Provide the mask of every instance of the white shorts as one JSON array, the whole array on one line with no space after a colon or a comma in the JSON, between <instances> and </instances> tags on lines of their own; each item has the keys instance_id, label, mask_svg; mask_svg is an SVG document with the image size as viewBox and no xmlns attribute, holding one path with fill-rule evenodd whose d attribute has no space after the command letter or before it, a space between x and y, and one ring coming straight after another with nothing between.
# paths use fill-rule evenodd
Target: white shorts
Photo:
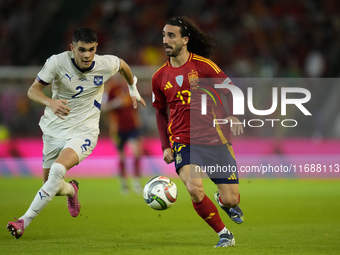
<instances>
[{"instance_id":1,"label":"white shorts","mask_svg":"<svg viewBox=\"0 0 340 255\"><path fill-rule=\"evenodd\" d=\"M71 148L78 154L79 160L78 164L88 156L90 155L97 144L98 137L89 135L76 137L75 138L65 139L55 138L48 135L43 134L43 161L42 166L45 170L51 167L51 166L58 157L61 151L67 148Z\"/></svg>"}]
</instances>

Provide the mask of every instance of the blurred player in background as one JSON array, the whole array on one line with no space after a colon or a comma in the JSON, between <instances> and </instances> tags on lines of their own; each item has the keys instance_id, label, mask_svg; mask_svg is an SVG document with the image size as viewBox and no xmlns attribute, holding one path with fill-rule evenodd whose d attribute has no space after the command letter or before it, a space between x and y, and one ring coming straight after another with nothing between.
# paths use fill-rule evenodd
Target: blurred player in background
<instances>
[{"instance_id":1,"label":"blurred player in background","mask_svg":"<svg viewBox=\"0 0 340 255\"><path fill-rule=\"evenodd\" d=\"M225 75L217 65L207 58L212 54L215 43L214 39L204 33L187 17L177 17L169 20L163 30L163 43L168 60L152 77L153 105L156 109L156 118L163 151L163 159L168 164L174 161L177 173L185 185L191 197L194 208L200 217L209 224L219 236L220 240L215 247L226 247L235 245L235 240L233 235L225 226L220 217L217 209L213 202L205 195L202 179L202 172L195 174L190 169L197 169L196 166L203 166L216 165L216 162L222 162L226 166L230 165L236 167L236 162L231 143L231 130L235 135L243 132L242 124L234 124L232 128L228 125L213 126L214 119L226 119L235 123L239 121L236 116L232 116L232 97L230 91L226 89L220 91L227 97L229 116L223 106L215 105L209 98L206 116L201 114L201 94L208 94L215 98L219 97L212 84L202 82L206 78L216 79L220 78L225 83L232 84L231 80ZM238 205L240 201L238 173L230 173L222 177L213 178L213 176L209 176L217 186L218 190L214 195L215 200L234 222L239 224L243 223L243 213ZM170 111L170 119L168 119L168 106ZM194 117L189 115L198 112Z\"/></svg>"},{"instance_id":2,"label":"blurred player in background","mask_svg":"<svg viewBox=\"0 0 340 255\"><path fill-rule=\"evenodd\" d=\"M47 61L28 91L28 98L47 107L39 123L43 133L43 179L44 183L37 193L27 212L15 222L9 222L6 227L16 239L20 238L30 223L56 195L67 196L68 208L71 216L77 217L80 210L78 195L79 183L73 180L68 183L63 180L66 172L79 163L91 154L97 143L99 132L99 122L102 97L104 90L104 83L112 76L118 72L123 76L128 85L135 109L138 101L145 106L145 102L140 96L136 86L137 79L132 73L129 66L121 59L112 55L99 56L95 54L98 45L96 33L88 28L79 28L74 33L70 46L71 50L50 57ZM52 98L46 96L42 90L52 83Z\"/></svg>"},{"instance_id":3,"label":"blurred player in background","mask_svg":"<svg viewBox=\"0 0 340 255\"><path fill-rule=\"evenodd\" d=\"M137 112L133 107L132 101L127 86L123 83L114 79L110 79L105 86L105 92L103 98L102 112L108 112L110 138L117 148L119 153L119 173L121 184L122 194L129 194L128 175L126 168L126 152L125 154L126 145L129 145L132 150L133 156L133 171L132 184L133 190L137 193L141 193L142 190L140 180L141 175L140 170L140 157L142 153L142 141L140 133L141 121Z\"/></svg>"}]
</instances>

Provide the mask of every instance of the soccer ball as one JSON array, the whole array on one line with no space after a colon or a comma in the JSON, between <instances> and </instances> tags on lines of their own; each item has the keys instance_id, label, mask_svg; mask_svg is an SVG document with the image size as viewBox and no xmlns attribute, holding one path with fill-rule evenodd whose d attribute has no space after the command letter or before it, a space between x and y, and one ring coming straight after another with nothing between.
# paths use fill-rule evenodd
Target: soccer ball
<instances>
[{"instance_id":1,"label":"soccer ball","mask_svg":"<svg viewBox=\"0 0 340 255\"><path fill-rule=\"evenodd\" d=\"M145 186L143 190L143 197L148 206L149 206L153 209L158 210L165 210L171 207L175 202L177 198L177 188L175 183L171 181L168 177L162 176L155 176L148 181Z\"/></svg>"}]
</instances>

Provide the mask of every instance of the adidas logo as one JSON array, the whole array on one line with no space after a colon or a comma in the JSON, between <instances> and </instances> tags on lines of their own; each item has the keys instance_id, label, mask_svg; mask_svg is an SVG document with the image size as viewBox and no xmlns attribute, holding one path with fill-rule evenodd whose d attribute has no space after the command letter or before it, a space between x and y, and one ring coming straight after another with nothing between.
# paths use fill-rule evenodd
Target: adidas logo
<instances>
[{"instance_id":1,"label":"adidas logo","mask_svg":"<svg viewBox=\"0 0 340 255\"><path fill-rule=\"evenodd\" d=\"M229 178L228 176L228 180L236 180L237 178L235 174L236 173L232 173L230 176Z\"/></svg>"},{"instance_id":2,"label":"adidas logo","mask_svg":"<svg viewBox=\"0 0 340 255\"><path fill-rule=\"evenodd\" d=\"M169 80L165 86L164 90L166 90L173 87L171 83L170 84Z\"/></svg>"}]
</instances>

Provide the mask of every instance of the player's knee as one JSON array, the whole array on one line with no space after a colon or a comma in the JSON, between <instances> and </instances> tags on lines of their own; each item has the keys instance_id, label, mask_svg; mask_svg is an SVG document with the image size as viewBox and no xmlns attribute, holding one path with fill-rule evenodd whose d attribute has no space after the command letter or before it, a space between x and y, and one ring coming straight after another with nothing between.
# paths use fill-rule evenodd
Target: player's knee
<instances>
[{"instance_id":1,"label":"player's knee","mask_svg":"<svg viewBox=\"0 0 340 255\"><path fill-rule=\"evenodd\" d=\"M191 197L191 198L194 202L198 202L202 200L204 198L204 194L205 195L203 186L195 185L186 185L186 187Z\"/></svg>"},{"instance_id":2,"label":"player's knee","mask_svg":"<svg viewBox=\"0 0 340 255\"><path fill-rule=\"evenodd\" d=\"M62 164L58 163L53 163L50 169L49 175L49 179L54 178L52 179L60 180L64 177L66 173L66 169Z\"/></svg>"},{"instance_id":3,"label":"player's knee","mask_svg":"<svg viewBox=\"0 0 340 255\"><path fill-rule=\"evenodd\" d=\"M239 195L240 197L239 193L234 193L230 194L224 194L226 195L220 194L220 198L223 204L224 205L228 207L234 207L238 205L239 203Z\"/></svg>"}]
</instances>

